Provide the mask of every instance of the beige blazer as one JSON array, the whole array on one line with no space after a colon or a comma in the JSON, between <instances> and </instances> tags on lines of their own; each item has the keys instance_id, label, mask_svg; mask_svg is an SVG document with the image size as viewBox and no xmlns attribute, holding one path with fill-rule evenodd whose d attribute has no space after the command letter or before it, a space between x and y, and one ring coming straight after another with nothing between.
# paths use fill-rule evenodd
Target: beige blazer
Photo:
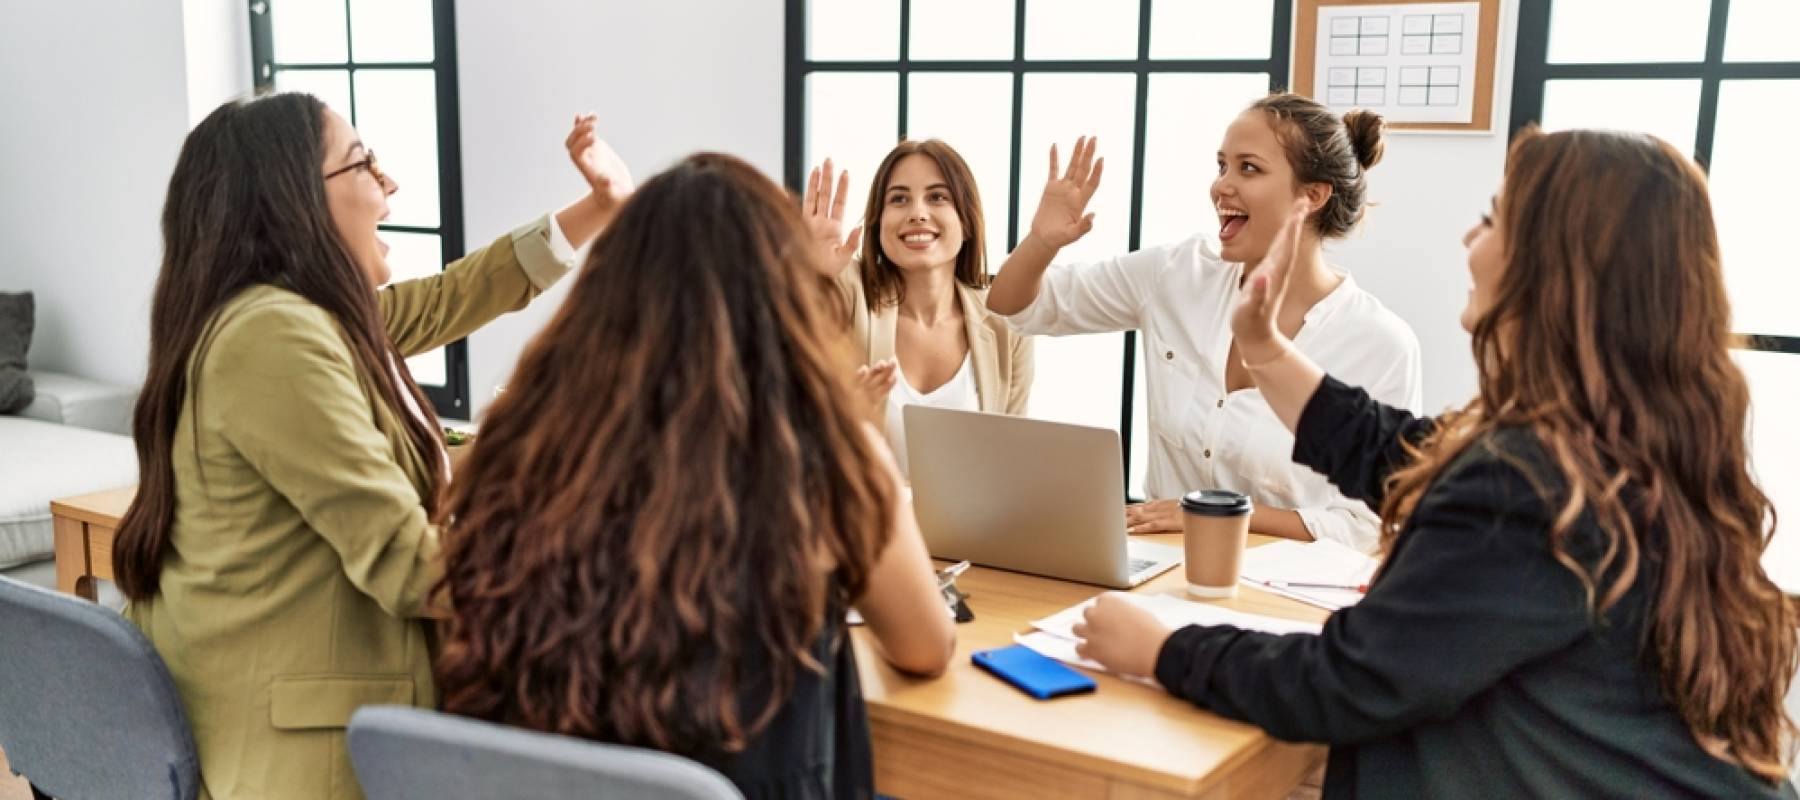
<instances>
[{"instance_id":1,"label":"beige blazer","mask_svg":"<svg viewBox=\"0 0 1800 800\"><path fill-rule=\"evenodd\" d=\"M295 293L267 284L244 290L213 317L210 349L189 365L190 386L172 446L176 509L159 594L124 611L162 654L184 703L198 749L202 798L361 798L345 746L345 726L354 709L374 702L432 707L437 703L425 626L418 620L427 593L441 573L438 531L429 521L420 498L439 452L419 454L407 438L397 410L375 400L332 316ZM462 258L437 276L394 284L378 292L388 334L404 355L423 353L465 336L502 313L521 308L569 269L550 252L546 217Z\"/></svg>"},{"instance_id":2,"label":"beige blazer","mask_svg":"<svg viewBox=\"0 0 1800 800\"><path fill-rule=\"evenodd\" d=\"M1033 374L1033 346L1031 337L1017 333L986 307L987 289L973 289L957 282L956 289L964 320L981 411L1017 415L1026 415ZM897 307L890 306L873 313L869 311L858 266L851 264L837 279L850 304L854 341L865 365L895 356Z\"/></svg>"}]
</instances>

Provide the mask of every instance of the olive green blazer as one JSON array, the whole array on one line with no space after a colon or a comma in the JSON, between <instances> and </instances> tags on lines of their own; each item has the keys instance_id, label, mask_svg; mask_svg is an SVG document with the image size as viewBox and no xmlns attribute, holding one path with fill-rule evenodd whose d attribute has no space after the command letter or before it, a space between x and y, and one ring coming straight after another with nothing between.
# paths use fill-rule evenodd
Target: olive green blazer
<instances>
[{"instance_id":1,"label":"olive green blazer","mask_svg":"<svg viewBox=\"0 0 1800 800\"><path fill-rule=\"evenodd\" d=\"M172 453L177 506L158 596L125 609L163 656L184 701L200 757L203 798L360 798L343 731L353 710L368 703L436 705L425 626L417 619L432 583L441 575L438 532L428 521L421 499L431 464L441 453L418 454L407 440L398 410L375 400L332 316L295 293L266 284L244 290L209 322L210 347L189 365L189 394L179 419ZM552 253L545 217L458 261L439 275L390 285L377 293L388 333L403 355L423 353L463 337L504 312L520 309L570 269Z\"/></svg>"},{"instance_id":2,"label":"olive green blazer","mask_svg":"<svg viewBox=\"0 0 1800 800\"><path fill-rule=\"evenodd\" d=\"M963 314L970 351L970 357L981 411L1017 415L1026 414L1033 377L1034 362L1032 338L1015 331L986 307L987 289L973 289L957 281L956 290ZM870 313L858 267L853 263L838 276L837 285L849 304L854 344L865 365L895 356L897 306L889 306Z\"/></svg>"}]
</instances>

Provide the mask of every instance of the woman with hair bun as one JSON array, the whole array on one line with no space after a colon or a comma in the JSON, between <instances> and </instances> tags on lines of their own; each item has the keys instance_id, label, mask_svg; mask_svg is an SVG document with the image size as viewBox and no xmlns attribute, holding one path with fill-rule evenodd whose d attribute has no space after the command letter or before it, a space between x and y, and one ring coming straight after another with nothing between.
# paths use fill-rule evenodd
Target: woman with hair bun
<instances>
[{"instance_id":1,"label":"woman with hair bun","mask_svg":"<svg viewBox=\"0 0 1800 800\"><path fill-rule=\"evenodd\" d=\"M1218 172L1210 187L1219 227L1176 242L1089 264L1051 264L1058 251L1091 230L1094 215L1085 211L1103 171L1093 139L1078 139L1066 171L1059 173L1057 151L1052 146L1049 178L1032 224L991 285L987 306L1023 334L1063 335L1140 329L1145 349L1148 420L1151 431L1145 487L1149 502L1124 509L1130 533L1181 530L1180 494L1203 487L1239 490L1253 499L1252 530L1299 540L1331 539L1367 553L1376 550L1379 520L1366 504L1345 496L1318 474L1290 461L1294 439L1269 409L1243 365L1228 323L1249 268L1261 261L1302 200L1307 217L1279 325L1301 351L1384 403L1417 411L1421 405L1419 346L1411 328L1324 258L1323 241L1347 236L1365 215L1368 171L1382 157L1382 120L1378 114L1354 109L1340 118L1315 101L1292 93L1274 93L1253 103L1228 128L1218 151Z\"/></svg>"}]
</instances>

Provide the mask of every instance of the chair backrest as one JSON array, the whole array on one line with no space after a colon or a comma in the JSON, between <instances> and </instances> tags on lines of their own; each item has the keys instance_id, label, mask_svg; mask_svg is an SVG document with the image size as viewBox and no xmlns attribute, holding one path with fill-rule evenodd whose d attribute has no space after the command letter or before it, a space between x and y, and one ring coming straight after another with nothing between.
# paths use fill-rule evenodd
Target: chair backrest
<instances>
[{"instance_id":1,"label":"chair backrest","mask_svg":"<svg viewBox=\"0 0 1800 800\"><path fill-rule=\"evenodd\" d=\"M606 744L498 725L472 719L403 706L369 706L358 710L349 722L348 743L355 770L369 800L442 800L447 797L506 797L521 800L580 797L641 798L648 800L734 800L742 796L723 775L694 761L663 752Z\"/></svg>"},{"instance_id":2,"label":"chair backrest","mask_svg":"<svg viewBox=\"0 0 1800 800\"><path fill-rule=\"evenodd\" d=\"M101 605L0 577L0 744L12 768L49 796L75 798L168 798L184 800L197 796L198 759L184 709L168 671L153 647L131 623Z\"/></svg>"}]
</instances>

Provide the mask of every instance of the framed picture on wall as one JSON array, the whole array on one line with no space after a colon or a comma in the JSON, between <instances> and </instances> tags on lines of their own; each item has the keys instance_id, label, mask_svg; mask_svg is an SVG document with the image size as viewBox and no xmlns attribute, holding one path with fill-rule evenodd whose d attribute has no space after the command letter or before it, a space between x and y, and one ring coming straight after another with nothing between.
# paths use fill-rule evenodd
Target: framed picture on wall
<instances>
[{"instance_id":1,"label":"framed picture on wall","mask_svg":"<svg viewBox=\"0 0 1800 800\"><path fill-rule=\"evenodd\" d=\"M1494 78L1498 46L1500 0L1299 0L1295 3L1292 90L1313 97L1338 112L1361 107L1381 114L1395 130L1488 133L1493 131Z\"/></svg>"}]
</instances>

